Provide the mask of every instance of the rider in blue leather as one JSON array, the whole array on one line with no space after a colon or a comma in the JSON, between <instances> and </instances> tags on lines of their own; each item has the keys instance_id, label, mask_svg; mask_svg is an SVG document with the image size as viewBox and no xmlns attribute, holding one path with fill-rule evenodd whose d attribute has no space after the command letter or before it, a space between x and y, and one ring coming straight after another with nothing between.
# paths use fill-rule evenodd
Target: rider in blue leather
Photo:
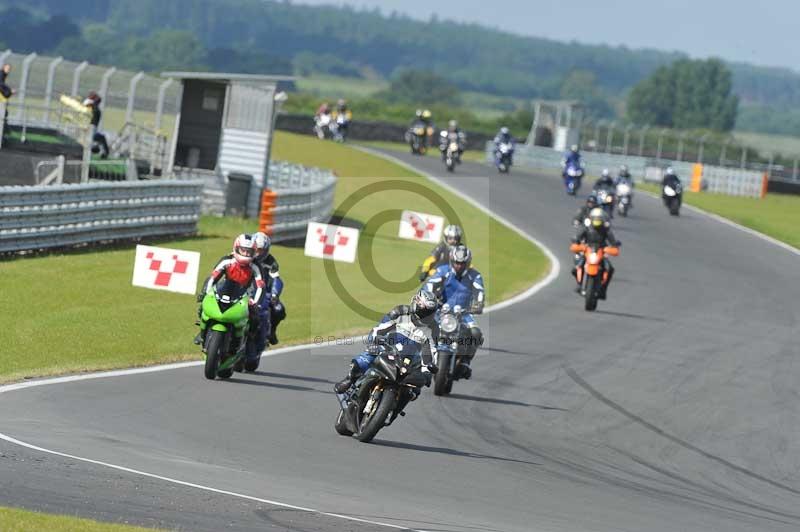
<instances>
[{"instance_id":1,"label":"rider in blue leather","mask_svg":"<svg viewBox=\"0 0 800 532\"><path fill-rule=\"evenodd\" d=\"M456 369L458 377L469 379L472 373L470 365L478 348L483 342L483 335L473 315L482 313L485 299L485 290L482 277L478 271L471 267L472 253L465 245L458 245L451 250L449 263L439 267L426 283L426 288L438 296L441 304L447 304L454 308L457 304L467 311L462 317L462 321L466 325L469 336L467 340L464 360Z\"/></svg>"}]
</instances>

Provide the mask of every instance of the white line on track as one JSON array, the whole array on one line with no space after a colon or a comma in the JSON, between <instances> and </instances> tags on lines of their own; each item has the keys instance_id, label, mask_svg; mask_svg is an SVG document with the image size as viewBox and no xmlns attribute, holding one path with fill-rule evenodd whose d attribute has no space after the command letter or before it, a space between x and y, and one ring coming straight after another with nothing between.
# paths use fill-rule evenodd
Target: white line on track
<instances>
[{"instance_id":1,"label":"white line on track","mask_svg":"<svg viewBox=\"0 0 800 532\"><path fill-rule=\"evenodd\" d=\"M398 525L376 521L299 506L193 483L92 459L69 454L37 446L0 433L0 440L35 451L109 468L174 484L238 498L311 513L389 528L419 532L425 531ZM559 275L560 263L552 251L535 238L485 206L432 175L426 173L394 157L362 147L354 147L362 151L388 160L414 172L423 175L497 220L534 244L540 247L551 262L551 269L547 276L523 292L507 300L488 307L483 311L486 313L502 309L531 297L553 281ZM0 394L35 387L95 379L128 376L180 369L202 365L204 361L193 361L140 368L100 372L29 381L0 386ZM261 356L273 356L299 350L323 347L326 344L304 344L285 347L267 351Z\"/></svg>"}]
</instances>

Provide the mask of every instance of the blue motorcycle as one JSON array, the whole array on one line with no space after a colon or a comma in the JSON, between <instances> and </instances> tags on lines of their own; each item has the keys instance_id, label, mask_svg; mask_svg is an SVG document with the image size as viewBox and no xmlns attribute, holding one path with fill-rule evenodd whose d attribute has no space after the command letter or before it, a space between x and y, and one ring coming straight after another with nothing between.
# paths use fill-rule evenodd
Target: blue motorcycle
<instances>
[{"instance_id":1,"label":"blue motorcycle","mask_svg":"<svg viewBox=\"0 0 800 532\"><path fill-rule=\"evenodd\" d=\"M578 163L568 163L563 172L563 178L567 194L574 196L580 188L582 179L584 175L584 170Z\"/></svg>"}]
</instances>

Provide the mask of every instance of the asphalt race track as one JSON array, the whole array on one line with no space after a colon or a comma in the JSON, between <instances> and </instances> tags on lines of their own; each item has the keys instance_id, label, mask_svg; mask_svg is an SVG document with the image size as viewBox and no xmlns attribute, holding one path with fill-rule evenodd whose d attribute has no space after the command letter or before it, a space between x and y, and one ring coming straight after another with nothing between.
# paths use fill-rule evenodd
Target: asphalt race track
<instances>
[{"instance_id":1,"label":"asphalt race track","mask_svg":"<svg viewBox=\"0 0 800 532\"><path fill-rule=\"evenodd\" d=\"M546 244L562 260L561 276L531 299L479 318L488 342L476 360L473 380L456 383L453 397L438 400L429 390L369 446L335 434L332 426L338 407L330 388L343 373L354 348L336 347L291 352L264 359L259 375L238 375L229 382L206 382L199 367L30 388L0 395L0 432L35 446L238 494L418 530L445 531L797 531L800 527L800 352L797 340L800 293L798 255L689 210L674 220L658 202L639 193L630 218L614 221L623 246L609 298L596 313L586 313L569 277L571 218L579 202L567 197L556 177L515 171L501 178L487 166L465 163L448 180ZM373 531L391 528L200 489L47 453L0 441L0 504L183 530ZM428 172L444 175L443 165L434 158L399 157Z\"/></svg>"}]
</instances>

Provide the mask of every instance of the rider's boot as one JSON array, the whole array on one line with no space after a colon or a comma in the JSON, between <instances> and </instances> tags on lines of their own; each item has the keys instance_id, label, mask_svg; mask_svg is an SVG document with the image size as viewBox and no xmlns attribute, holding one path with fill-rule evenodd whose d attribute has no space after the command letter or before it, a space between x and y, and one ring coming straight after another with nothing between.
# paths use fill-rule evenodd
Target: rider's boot
<instances>
[{"instance_id":1,"label":"rider's boot","mask_svg":"<svg viewBox=\"0 0 800 532\"><path fill-rule=\"evenodd\" d=\"M351 364L348 375L343 379L335 384L334 389L336 393L342 394L348 391L351 387L361 375L361 371L358 365L352 362Z\"/></svg>"}]
</instances>

